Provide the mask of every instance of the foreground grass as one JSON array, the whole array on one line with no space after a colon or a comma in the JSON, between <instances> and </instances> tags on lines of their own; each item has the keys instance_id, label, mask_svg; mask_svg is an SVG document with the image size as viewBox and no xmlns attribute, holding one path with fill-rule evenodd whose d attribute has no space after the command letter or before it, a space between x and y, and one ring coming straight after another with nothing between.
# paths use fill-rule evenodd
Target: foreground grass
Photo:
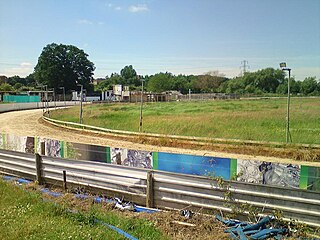
<instances>
[{"instance_id":1,"label":"foreground grass","mask_svg":"<svg viewBox=\"0 0 320 240\"><path fill-rule=\"evenodd\" d=\"M116 214L112 213L102 213L98 206L94 206L83 213L71 213L66 209L64 205L58 205L48 201L43 201L41 196L37 193L24 190L22 188L0 180L0 239L6 240L29 239L126 239L117 233L103 226L94 224L94 219L97 217L103 221L118 227L139 239L166 239L160 232L155 229L152 224L144 220L135 219L120 217Z\"/></svg>"},{"instance_id":2,"label":"foreground grass","mask_svg":"<svg viewBox=\"0 0 320 240\"><path fill-rule=\"evenodd\" d=\"M169 134L191 136L221 138L266 141L285 142L286 114L287 104L286 99L262 99L260 100L236 100L201 102L174 102L150 103L144 104L143 111L143 131L153 133ZM320 144L320 98L295 98L291 99L290 118L290 129L293 143ZM134 131L138 131L139 123L140 104L98 104L84 107L83 122L85 124L114 129ZM79 107L60 110L51 113L53 118L65 121L79 122Z\"/></svg>"}]
</instances>

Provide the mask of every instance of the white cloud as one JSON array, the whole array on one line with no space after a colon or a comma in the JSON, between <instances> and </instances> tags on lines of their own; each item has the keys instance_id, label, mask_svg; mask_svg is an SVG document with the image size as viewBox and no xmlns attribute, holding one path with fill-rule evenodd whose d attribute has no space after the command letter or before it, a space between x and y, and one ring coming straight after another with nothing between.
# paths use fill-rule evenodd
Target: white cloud
<instances>
[{"instance_id":1,"label":"white cloud","mask_svg":"<svg viewBox=\"0 0 320 240\"><path fill-rule=\"evenodd\" d=\"M22 62L20 65L21 67L28 68L32 66L32 64L28 62Z\"/></svg>"},{"instance_id":2,"label":"white cloud","mask_svg":"<svg viewBox=\"0 0 320 240\"><path fill-rule=\"evenodd\" d=\"M111 9L118 11L122 10L122 7L121 6L117 6L111 3L109 3L105 5L109 8L113 8Z\"/></svg>"},{"instance_id":3,"label":"white cloud","mask_svg":"<svg viewBox=\"0 0 320 240\"><path fill-rule=\"evenodd\" d=\"M147 5L145 4L141 4L137 5L133 5L129 7L129 11L133 13L142 12L149 11L149 9Z\"/></svg>"},{"instance_id":4,"label":"white cloud","mask_svg":"<svg viewBox=\"0 0 320 240\"><path fill-rule=\"evenodd\" d=\"M77 23L87 25L91 25L94 23L92 21L85 19L81 19L77 21L79 22Z\"/></svg>"},{"instance_id":5,"label":"white cloud","mask_svg":"<svg viewBox=\"0 0 320 240\"><path fill-rule=\"evenodd\" d=\"M9 77L12 76L17 75L21 77L25 77L33 72L33 65L31 63L27 62L23 62L19 64L16 64L19 66L15 67L9 68L8 69L0 70L0 75L4 75Z\"/></svg>"}]
</instances>

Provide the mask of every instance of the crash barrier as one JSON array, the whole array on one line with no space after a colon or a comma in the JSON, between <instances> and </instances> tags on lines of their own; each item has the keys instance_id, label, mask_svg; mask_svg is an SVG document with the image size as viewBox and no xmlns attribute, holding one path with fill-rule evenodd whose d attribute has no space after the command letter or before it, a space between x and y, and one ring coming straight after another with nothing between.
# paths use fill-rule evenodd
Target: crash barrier
<instances>
[{"instance_id":1,"label":"crash barrier","mask_svg":"<svg viewBox=\"0 0 320 240\"><path fill-rule=\"evenodd\" d=\"M236 180L242 182L247 182L265 185L281 186L288 188L297 189L297 188L320 192L320 162L296 162L289 160L285 163L278 159L274 158L251 156L243 156L235 154L230 155L224 154L224 156L204 154L198 155L152 151L132 149L85 144L58 140L41 137L18 136L11 134L0 134L0 149L17 151L29 153L37 153L51 157L59 157L69 159L86 160L98 162L104 162L123 166L143 168L178 173L220 177L224 180Z\"/></svg>"},{"instance_id":2,"label":"crash barrier","mask_svg":"<svg viewBox=\"0 0 320 240\"><path fill-rule=\"evenodd\" d=\"M57 102L51 101L53 102L36 102L18 103L14 103L0 104L0 113L12 111L24 110L35 109L43 109L55 107L59 107L70 106L78 105L81 103L78 101L65 101L67 102L55 101Z\"/></svg>"},{"instance_id":3,"label":"crash barrier","mask_svg":"<svg viewBox=\"0 0 320 240\"><path fill-rule=\"evenodd\" d=\"M179 209L190 208L209 213L222 211L231 213L237 211L237 207L244 207L242 214L247 215L250 208L255 208L259 215L268 215L274 210L281 210L285 220L294 219L312 226L320 227L320 193L298 189L290 189L282 187L260 185L256 184L232 181L225 181L220 178L214 178L182 174L128 167L96 162L56 158L4 150L0 150L0 172L8 174L13 174L31 179L35 179L41 184L46 183L64 186L71 184L87 188L97 192L102 192L108 195L122 197L128 201L146 205L148 207Z\"/></svg>"}]
</instances>

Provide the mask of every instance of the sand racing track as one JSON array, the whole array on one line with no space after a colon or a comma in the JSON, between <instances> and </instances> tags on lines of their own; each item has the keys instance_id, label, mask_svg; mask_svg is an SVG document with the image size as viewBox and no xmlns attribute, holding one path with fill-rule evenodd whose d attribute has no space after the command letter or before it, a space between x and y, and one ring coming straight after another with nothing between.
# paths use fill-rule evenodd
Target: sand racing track
<instances>
[{"instance_id":1,"label":"sand racing track","mask_svg":"<svg viewBox=\"0 0 320 240\"><path fill-rule=\"evenodd\" d=\"M19 136L38 136L47 138L79 143L124 148L140 150L155 151L211 156L257 160L276 162L297 163L309 164L303 160L309 160L310 157L312 161L316 160L320 154L320 149L317 148L313 149L300 148L295 147L291 149L287 147L278 149L273 149L263 146L247 146L241 145L236 146L220 144L215 144L203 146L194 146L183 143L167 141L167 144L162 141L147 141L144 139L132 139L129 141L123 138L118 139L113 136L106 134L92 134L78 130L72 130L58 127L47 123L42 120L42 109L30 110L9 112L0 114L0 133L4 133L13 134ZM320 162L313 162L312 165L320 166Z\"/></svg>"}]
</instances>

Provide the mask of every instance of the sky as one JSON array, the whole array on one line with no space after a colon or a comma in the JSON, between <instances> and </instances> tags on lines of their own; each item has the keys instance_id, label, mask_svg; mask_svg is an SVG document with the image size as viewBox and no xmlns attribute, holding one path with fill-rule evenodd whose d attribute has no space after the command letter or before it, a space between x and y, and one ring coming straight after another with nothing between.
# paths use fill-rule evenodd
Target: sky
<instances>
[{"instance_id":1,"label":"sky","mask_svg":"<svg viewBox=\"0 0 320 240\"><path fill-rule=\"evenodd\" d=\"M125 65L133 65L139 75L150 75L166 71L176 74L202 74L209 71L218 71L229 77L238 76L241 72L241 61L248 60L249 72L269 67L279 68L279 62L286 62L296 80L301 80L309 76L316 76L320 81L320 0L150 0L4 0L0 0L0 75L10 76L17 75L24 77L32 73L44 46L52 43L72 45L84 50L88 55L88 59L94 63L96 68L94 78L104 77L114 72L119 72Z\"/></svg>"}]
</instances>

